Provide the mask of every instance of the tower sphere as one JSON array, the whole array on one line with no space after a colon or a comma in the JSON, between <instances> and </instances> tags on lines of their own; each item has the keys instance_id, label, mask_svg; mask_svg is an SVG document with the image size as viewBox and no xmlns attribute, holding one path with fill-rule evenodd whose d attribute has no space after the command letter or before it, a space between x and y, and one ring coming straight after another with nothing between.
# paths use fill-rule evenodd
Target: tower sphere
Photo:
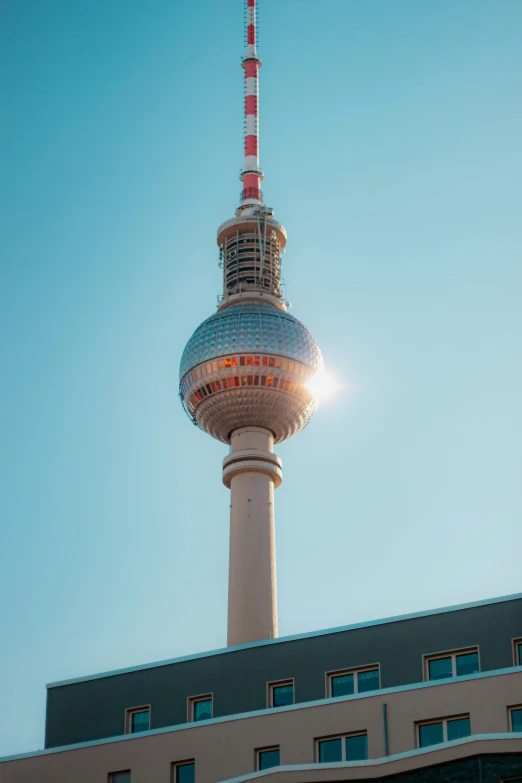
<instances>
[{"instance_id":1,"label":"tower sphere","mask_svg":"<svg viewBox=\"0 0 522 783\"><path fill-rule=\"evenodd\" d=\"M268 302L242 301L221 308L198 327L186 345L180 364L180 393L185 409L196 425L218 440L229 442L232 431L244 426L258 426L272 430L275 442L281 442L293 436L307 424L317 407L317 400L307 384L323 366L323 357L315 340L303 324L283 309Z\"/></svg>"}]
</instances>

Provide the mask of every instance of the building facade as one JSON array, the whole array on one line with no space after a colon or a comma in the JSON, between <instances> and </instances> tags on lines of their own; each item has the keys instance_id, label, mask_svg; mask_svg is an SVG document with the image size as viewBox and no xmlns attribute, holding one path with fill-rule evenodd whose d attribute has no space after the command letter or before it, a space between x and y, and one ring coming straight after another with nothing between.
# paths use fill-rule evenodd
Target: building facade
<instances>
[{"instance_id":1,"label":"building facade","mask_svg":"<svg viewBox=\"0 0 522 783\"><path fill-rule=\"evenodd\" d=\"M445 781L513 781L522 777L522 594L498 599L291 637L257 642L198 655L48 685L45 751L0 760L1 783L28 783L33 780L85 783L214 783L267 775L272 780L305 783L346 780Z\"/></svg>"}]
</instances>

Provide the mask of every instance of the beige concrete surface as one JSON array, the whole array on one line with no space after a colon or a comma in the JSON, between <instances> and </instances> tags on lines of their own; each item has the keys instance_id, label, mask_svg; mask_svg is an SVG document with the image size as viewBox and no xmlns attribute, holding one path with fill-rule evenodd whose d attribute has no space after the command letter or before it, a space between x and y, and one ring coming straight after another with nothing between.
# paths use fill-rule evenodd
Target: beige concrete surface
<instances>
[{"instance_id":1,"label":"beige concrete surface","mask_svg":"<svg viewBox=\"0 0 522 783\"><path fill-rule=\"evenodd\" d=\"M224 475L231 461L234 474L229 483L231 490L229 578L227 645L231 646L277 637L277 605L274 500L274 480L279 480L280 469L274 462L272 432L259 427L242 427L231 434L231 454L224 460Z\"/></svg>"}]
</instances>

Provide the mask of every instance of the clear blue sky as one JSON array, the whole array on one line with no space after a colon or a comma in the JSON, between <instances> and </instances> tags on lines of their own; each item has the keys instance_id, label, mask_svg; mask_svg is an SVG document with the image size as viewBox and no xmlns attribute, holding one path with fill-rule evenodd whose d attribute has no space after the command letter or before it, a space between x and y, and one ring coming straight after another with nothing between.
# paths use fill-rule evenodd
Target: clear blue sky
<instances>
[{"instance_id":1,"label":"clear blue sky","mask_svg":"<svg viewBox=\"0 0 522 783\"><path fill-rule=\"evenodd\" d=\"M221 284L214 234L220 222L232 216L240 186L237 175L242 162L242 0L112 0L5 0L2 11L1 96L1 188L2 480L0 672L0 755L43 747L45 682L221 647L225 644L229 497L221 482L221 461L227 449L190 425L177 399L177 370L183 346L198 323L213 312ZM285 468L276 508L280 633L284 635L521 591L522 246L522 3L518 0L260 0L261 146L265 197L290 233L283 269L293 313L303 320L321 345L328 366L349 388L320 410L305 432L278 448Z\"/></svg>"}]
</instances>

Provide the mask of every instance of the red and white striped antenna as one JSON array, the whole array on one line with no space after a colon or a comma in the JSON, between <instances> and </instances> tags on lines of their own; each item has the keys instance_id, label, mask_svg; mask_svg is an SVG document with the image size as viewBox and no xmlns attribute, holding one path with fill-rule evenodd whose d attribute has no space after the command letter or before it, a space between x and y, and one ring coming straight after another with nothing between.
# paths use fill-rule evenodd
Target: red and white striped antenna
<instances>
[{"instance_id":1,"label":"red and white striped antenna","mask_svg":"<svg viewBox=\"0 0 522 783\"><path fill-rule=\"evenodd\" d=\"M261 189L261 183L263 176L259 163L259 100L258 79L259 69L262 63L257 54L256 46L257 40L257 13L256 0L245 0L246 51L241 61L244 72L244 166L239 175L243 185L240 210L250 206L263 204Z\"/></svg>"},{"instance_id":2,"label":"red and white striped antenna","mask_svg":"<svg viewBox=\"0 0 522 783\"><path fill-rule=\"evenodd\" d=\"M218 229L217 242L220 249L220 265L223 269L223 293L218 307L223 308L240 301L262 301L286 312L287 307L281 285L281 257L286 245L287 237L285 228L274 219L274 210L264 204L261 188L263 176L259 163L259 129L258 74L262 63L257 54L257 0L245 0L245 51L241 61L244 73L244 163L240 175L243 186L240 196L240 202L235 211L235 217L224 222Z\"/></svg>"}]
</instances>

